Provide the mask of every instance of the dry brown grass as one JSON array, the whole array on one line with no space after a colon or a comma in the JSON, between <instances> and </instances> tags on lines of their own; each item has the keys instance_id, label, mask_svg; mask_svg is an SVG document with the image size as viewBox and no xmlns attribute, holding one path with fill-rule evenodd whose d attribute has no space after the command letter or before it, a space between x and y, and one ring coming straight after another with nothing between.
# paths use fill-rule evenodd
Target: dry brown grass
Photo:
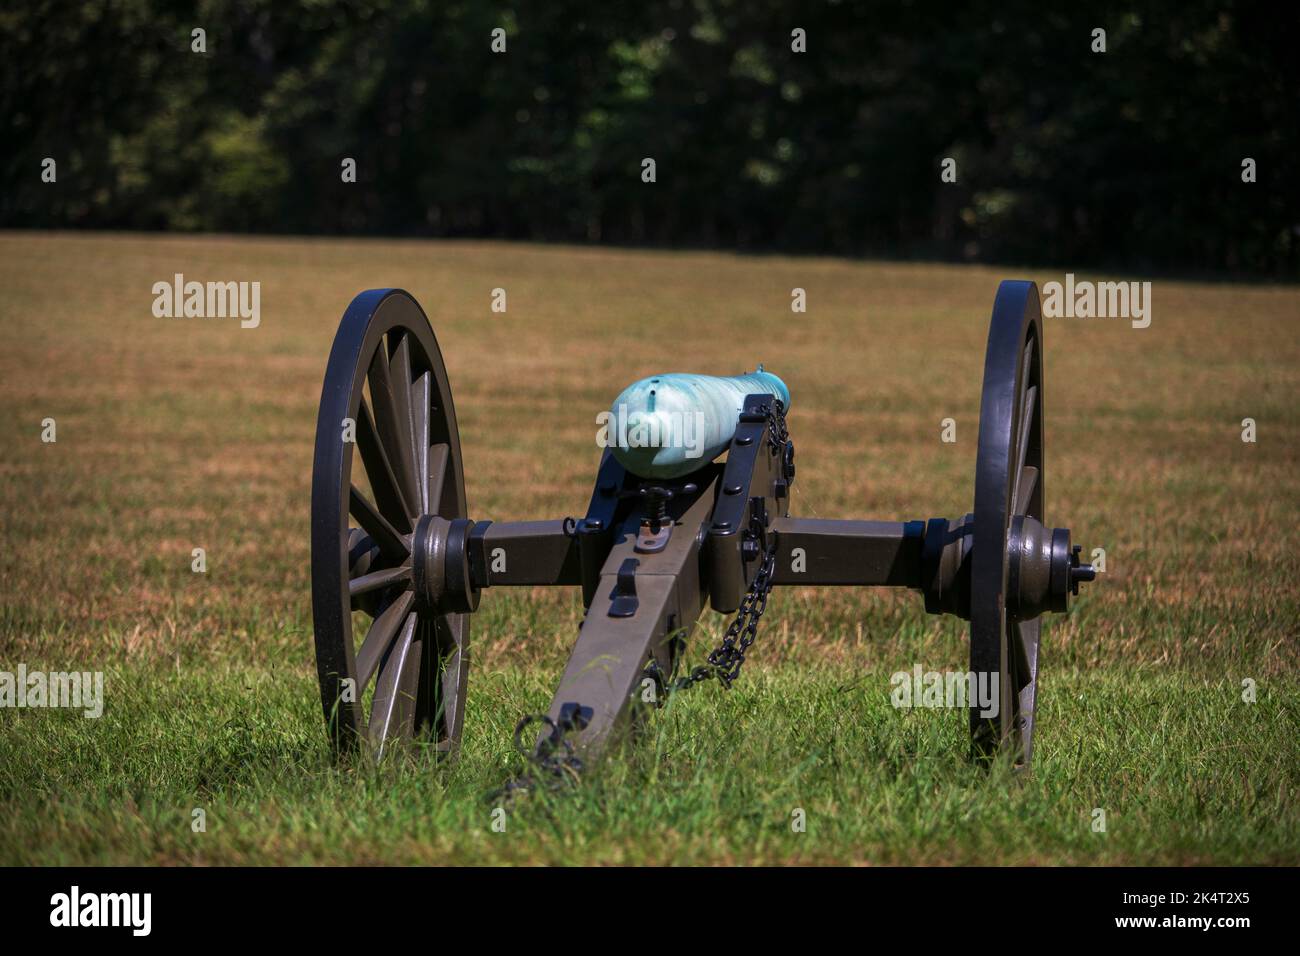
<instances>
[{"instance_id":1,"label":"dry brown grass","mask_svg":"<svg viewBox=\"0 0 1300 956\"><path fill-rule=\"evenodd\" d=\"M340 314L358 290L387 285L408 288L431 316L455 389L473 515L501 520L579 513L597 460L594 416L631 380L663 370L732 374L762 361L792 387L790 426L800 452L794 509L815 516L913 518L969 510L984 340L996 282L1021 270L468 243L0 234L0 514L0 656L273 657L309 668L308 501L315 416L324 364ZM1248 659L1267 669L1295 667L1300 563L1290 538L1300 516L1299 293L1295 287L1155 282L1152 327L1136 331L1120 320L1047 320L1046 341L1048 516L1087 546L1106 547L1110 573L1052 634L1057 662L1153 664ZM889 652L892 639L949 641L951 625L926 620L911 595L818 591L774 597L782 636L765 644L765 659L850 660ZM572 595L489 595L477 626L480 660L559 659L578 616ZM190 278L262 282L262 326L244 331L235 320L155 319L150 286L178 271ZM210 574L190 573L190 548L207 548ZM808 290L808 314L790 314L792 287ZM1259 443L1240 442L1241 418L1257 419ZM41 444L40 420L57 419L58 444ZM488 310L493 287L508 290L507 314ZM939 442L943 417L957 419L957 444Z\"/></svg>"}]
</instances>

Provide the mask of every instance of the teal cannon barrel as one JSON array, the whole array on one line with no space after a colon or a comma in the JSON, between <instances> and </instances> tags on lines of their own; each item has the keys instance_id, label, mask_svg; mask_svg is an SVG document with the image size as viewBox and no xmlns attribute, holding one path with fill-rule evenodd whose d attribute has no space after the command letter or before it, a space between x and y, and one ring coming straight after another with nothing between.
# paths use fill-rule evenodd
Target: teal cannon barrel
<instances>
[{"instance_id":1,"label":"teal cannon barrel","mask_svg":"<svg viewBox=\"0 0 1300 956\"><path fill-rule=\"evenodd\" d=\"M697 470L720 455L732 441L746 395L766 393L780 400L787 411L790 406L790 392L782 380L759 365L757 371L730 377L672 373L643 378L627 388L616 398L609 412L598 417L603 440L626 470L644 479L673 479Z\"/></svg>"}]
</instances>

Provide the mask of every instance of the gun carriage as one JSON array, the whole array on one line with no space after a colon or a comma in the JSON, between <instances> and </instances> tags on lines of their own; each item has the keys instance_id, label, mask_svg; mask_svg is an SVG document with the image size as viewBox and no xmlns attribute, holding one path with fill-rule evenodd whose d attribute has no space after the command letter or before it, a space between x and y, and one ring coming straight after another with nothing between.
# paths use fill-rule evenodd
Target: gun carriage
<instances>
[{"instance_id":1,"label":"gun carriage","mask_svg":"<svg viewBox=\"0 0 1300 956\"><path fill-rule=\"evenodd\" d=\"M1021 767L1032 759L1042 614L1066 611L1080 584L1095 577L1066 530L1045 525L1042 327L1037 287L1028 281L1003 281L996 295L986 348L973 507L965 516L902 521L813 519L789 515L796 452L784 419L791 397L778 378L762 371L729 379L667 375L635 384L620 397L645 424L669 409L704 416L704 452L693 461L676 448L605 448L583 517L532 521L493 521L470 515L452 390L430 323L412 296L398 289L371 290L356 296L343 317L329 358L318 417L312 492L312 598L318 674L329 736L338 749L382 751L394 741L425 734L443 753L455 751L463 731L471 620L485 589L566 585L581 589L585 614L570 658L532 748L540 756L559 749L589 760L641 709L643 682L650 678L662 694L714 677L727 687L740 671L771 587L796 585L896 587L918 591L928 612L969 620L971 672L997 678L998 713L968 712L973 756L986 761L1001 751ZM737 617L707 663L685 673L683 649L704 607ZM352 625L357 611L372 619L364 636Z\"/></svg>"}]
</instances>

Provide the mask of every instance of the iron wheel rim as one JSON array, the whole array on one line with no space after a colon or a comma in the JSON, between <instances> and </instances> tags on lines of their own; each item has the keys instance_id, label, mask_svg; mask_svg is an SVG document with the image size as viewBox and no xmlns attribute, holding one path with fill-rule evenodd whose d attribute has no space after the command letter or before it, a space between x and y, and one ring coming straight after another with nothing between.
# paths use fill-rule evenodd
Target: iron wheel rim
<instances>
[{"instance_id":1,"label":"iron wheel rim","mask_svg":"<svg viewBox=\"0 0 1300 956\"><path fill-rule=\"evenodd\" d=\"M1006 610L1009 564L1008 540L1012 518L1024 514L1043 521L1044 495L1042 325L1037 286L1033 282L1007 280L1000 285L993 309L986 354L977 456L971 579L970 669L975 675L998 674L998 714L986 718L975 705L970 712L972 751L977 760L988 761L999 752L1009 751L1010 761L1018 768L1028 768L1032 757L1042 619L1016 620Z\"/></svg>"}]
</instances>

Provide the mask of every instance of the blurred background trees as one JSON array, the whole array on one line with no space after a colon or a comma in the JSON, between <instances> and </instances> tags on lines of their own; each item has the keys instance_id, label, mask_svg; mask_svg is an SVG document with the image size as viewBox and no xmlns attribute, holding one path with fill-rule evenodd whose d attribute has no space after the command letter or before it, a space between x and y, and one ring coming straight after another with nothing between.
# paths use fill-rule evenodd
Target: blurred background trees
<instances>
[{"instance_id":1,"label":"blurred background trees","mask_svg":"<svg viewBox=\"0 0 1300 956\"><path fill-rule=\"evenodd\" d=\"M1297 178L1300 15L1291 7L1231 2L1101 3L1048 12L1040 3L1008 0L977 11L953 3L756 0L452 0L270 0L33 2L0 11L3 60L0 226L512 238L938 259L1296 278L1300 273L1300 183ZM40 182L44 157L57 160L57 185ZM357 160L356 184L340 181L344 157ZM956 159L957 182L940 182L940 162ZM1258 182L1242 183L1241 162L1256 159ZM507 53L490 51L491 31L505 29ZM1091 52L1095 27L1106 29L1107 53ZM206 30L206 54L190 51L195 27ZM656 159L657 182L640 179L645 156ZM806 31L807 53L790 50L794 28Z\"/></svg>"}]
</instances>

